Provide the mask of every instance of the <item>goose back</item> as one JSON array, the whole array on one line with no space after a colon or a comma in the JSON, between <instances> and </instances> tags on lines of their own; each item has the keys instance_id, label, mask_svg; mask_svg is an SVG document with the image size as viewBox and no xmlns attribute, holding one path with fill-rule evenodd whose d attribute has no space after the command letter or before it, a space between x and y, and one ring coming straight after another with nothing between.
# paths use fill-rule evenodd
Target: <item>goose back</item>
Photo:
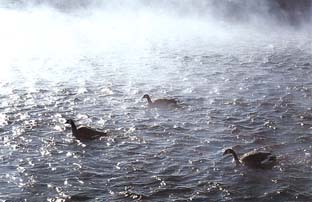
<instances>
[{"instance_id":1,"label":"goose back","mask_svg":"<svg viewBox=\"0 0 312 202\"><path fill-rule=\"evenodd\" d=\"M233 149L226 149L223 155L232 154L235 161L237 165L241 165L242 164L248 167L253 168L260 168L265 169L272 168L276 163L276 156L273 155L269 152L253 151L246 153L239 158Z\"/></svg>"},{"instance_id":2,"label":"goose back","mask_svg":"<svg viewBox=\"0 0 312 202\"><path fill-rule=\"evenodd\" d=\"M78 135L75 137L78 139L83 140L81 139L87 140L91 140L99 138L103 136L107 136L107 133L98 131L94 129L88 127L82 126L80 127L78 127L77 132L78 130Z\"/></svg>"},{"instance_id":3,"label":"goose back","mask_svg":"<svg viewBox=\"0 0 312 202\"><path fill-rule=\"evenodd\" d=\"M273 167L276 162L276 156L273 155L269 152L259 152L254 151L246 153L242 157L241 155L240 161L245 165L249 167L256 168L266 168Z\"/></svg>"},{"instance_id":4,"label":"goose back","mask_svg":"<svg viewBox=\"0 0 312 202\"><path fill-rule=\"evenodd\" d=\"M157 99L153 101L151 99L149 95L147 94L146 94L142 97L145 98L146 98L148 102L149 107L178 107L178 105L177 100L173 99L164 99L166 98L161 99Z\"/></svg>"},{"instance_id":5,"label":"goose back","mask_svg":"<svg viewBox=\"0 0 312 202\"><path fill-rule=\"evenodd\" d=\"M178 102L174 99L158 99L154 101L153 104L156 105L167 105L165 104L169 105L172 104L176 105L177 103Z\"/></svg>"}]
</instances>

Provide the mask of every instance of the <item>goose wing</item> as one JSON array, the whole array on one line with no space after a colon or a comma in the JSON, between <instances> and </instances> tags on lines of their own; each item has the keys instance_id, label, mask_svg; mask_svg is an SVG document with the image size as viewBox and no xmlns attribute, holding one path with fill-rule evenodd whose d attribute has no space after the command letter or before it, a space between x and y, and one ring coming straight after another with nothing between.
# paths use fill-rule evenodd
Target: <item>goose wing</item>
<instances>
[{"instance_id":1,"label":"goose wing","mask_svg":"<svg viewBox=\"0 0 312 202\"><path fill-rule=\"evenodd\" d=\"M79 127L78 130L78 137L76 138L80 139L84 139L89 140L98 138L102 136L106 136L107 134L108 133L98 131L94 129L87 127L82 126L84 127Z\"/></svg>"},{"instance_id":2,"label":"goose wing","mask_svg":"<svg viewBox=\"0 0 312 202\"><path fill-rule=\"evenodd\" d=\"M271 154L272 153L266 152L250 152L245 154L240 158L241 162L250 167L263 168L267 166L265 165L270 165L276 161L276 157Z\"/></svg>"},{"instance_id":3,"label":"goose wing","mask_svg":"<svg viewBox=\"0 0 312 202\"><path fill-rule=\"evenodd\" d=\"M153 104L156 105L168 105L172 104L176 105L177 103L178 102L174 99L158 99L154 101Z\"/></svg>"}]
</instances>

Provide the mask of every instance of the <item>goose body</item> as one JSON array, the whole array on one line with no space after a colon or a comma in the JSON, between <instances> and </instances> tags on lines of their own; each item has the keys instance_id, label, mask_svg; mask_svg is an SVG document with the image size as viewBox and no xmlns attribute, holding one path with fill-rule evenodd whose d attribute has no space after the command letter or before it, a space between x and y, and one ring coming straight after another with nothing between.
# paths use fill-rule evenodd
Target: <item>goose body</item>
<instances>
[{"instance_id":1,"label":"goose body","mask_svg":"<svg viewBox=\"0 0 312 202\"><path fill-rule=\"evenodd\" d=\"M173 99L159 99L152 101L149 95L147 94L146 93L143 97L143 98L147 99L149 107L171 107L169 106L174 107L178 107L178 105L177 100Z\"/></svg>"},{"instance_id":2,"label":"goose body","mask_svg":"<svg viewBox=\"0 0 312 202\"><path fill-rule=\"evenodd\" d=\"M107 133L98 131L89 127L81 126L77 128L73 120L71 119L70 119L66 121L66 123L71 125L72 131L73 136L77 139L80 140L92 140L103 136L107 136Z\"/></svg>"},{"instance_id":3,"label":"goose body","mask_svg":"<svg viewBox=\"0 0 312 202\"><path fill-rule=\"evenodd\" d=\"M243 155L239 158L233 149L226 149L223 155L232 154L234 159L236 163L236 165L244 165L251 168L255 168L268 169L273 167L276 163L276 156L275 156L269 152L262 152L252 151L247 153Z\"/></svg>"}]
</instances>

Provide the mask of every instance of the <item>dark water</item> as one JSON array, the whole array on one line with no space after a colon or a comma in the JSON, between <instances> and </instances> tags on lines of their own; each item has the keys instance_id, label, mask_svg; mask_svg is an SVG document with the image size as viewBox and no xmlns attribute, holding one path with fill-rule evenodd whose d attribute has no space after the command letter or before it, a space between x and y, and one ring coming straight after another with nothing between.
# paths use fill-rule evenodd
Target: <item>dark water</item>
<instances>
[{"instance_id":1,"label":"dark water","mask_svg":"<svg viewBox=\"0 0 312 202\"><path fill-rule=\"evenodd\" d=\"M312 201L312 195L312 131L312 43L309 30L261 29L248 26L236 26L203 20L156 16L146 13L135 15L118 15L98 13L86 16L62 14L44 8L25 11L2 9L0 22L5 28L1 33L0 120L0 201L209 201ZM272 170L254 170L243 168L236 168L231 159L222 157L223 149L233 147L240 154L256 149L271 151L278 156L279 162ZM111 136L88 142L80 142L71 137L71 131L64 125L66 118L72 118L81 124L109 132ZM180 109L150 109L146 107L146 101L141 99L146 92L154 98L169 97L178 99L184 106Z\"/></svg>"}]
</instances>

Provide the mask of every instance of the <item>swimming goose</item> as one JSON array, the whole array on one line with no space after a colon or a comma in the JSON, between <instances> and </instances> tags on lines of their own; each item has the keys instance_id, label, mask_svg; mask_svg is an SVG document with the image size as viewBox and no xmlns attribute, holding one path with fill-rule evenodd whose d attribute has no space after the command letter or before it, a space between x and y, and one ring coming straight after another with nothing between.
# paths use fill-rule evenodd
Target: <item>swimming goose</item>
<instances>
[{"instance_id":1,"label":"swimming goose","mask_svg":"<svg viewBox=\"0 0 312 202\"><path fill-rule=\"evenodd\" d=\"M276 156L273 155L269 152L262 152L252 151L247 153L243 155L239 158L233 149L226 149L223 155L232 154L234 159L236 163L236 165L244 165L251 168L255 168L268 169L273 167L276 163Z\"/></svg>"},{"instance_id":2,"label":"swimming goose","mask_svg":"<svg viewBox=\"0 0 312 202\"><path fill-rule=\"evenodd\" d=\"M146 98L148 102L149 107L170 107L168 106L174 107L178 107L177 101L174 99L158 99L153 102L152 101L149 95L147 94L145 94L142 99Z\"/></svg>"},{"instance_id":3,"label":"swimming goose","mask_svg":"<svg viewBox=\"0 0 312 202\"><path fill-rule=\"evenodd\" d=\"M71 119L70 119L66 121L66 124L70 124L72 129L72 133L74 137L75 137L79 140L92 140L98 138L102 136L107 136L107 133L98 131L94 129L88 127L82 126L81 126L77 128L73 120Z\"/></svg>"}]
</instances>

